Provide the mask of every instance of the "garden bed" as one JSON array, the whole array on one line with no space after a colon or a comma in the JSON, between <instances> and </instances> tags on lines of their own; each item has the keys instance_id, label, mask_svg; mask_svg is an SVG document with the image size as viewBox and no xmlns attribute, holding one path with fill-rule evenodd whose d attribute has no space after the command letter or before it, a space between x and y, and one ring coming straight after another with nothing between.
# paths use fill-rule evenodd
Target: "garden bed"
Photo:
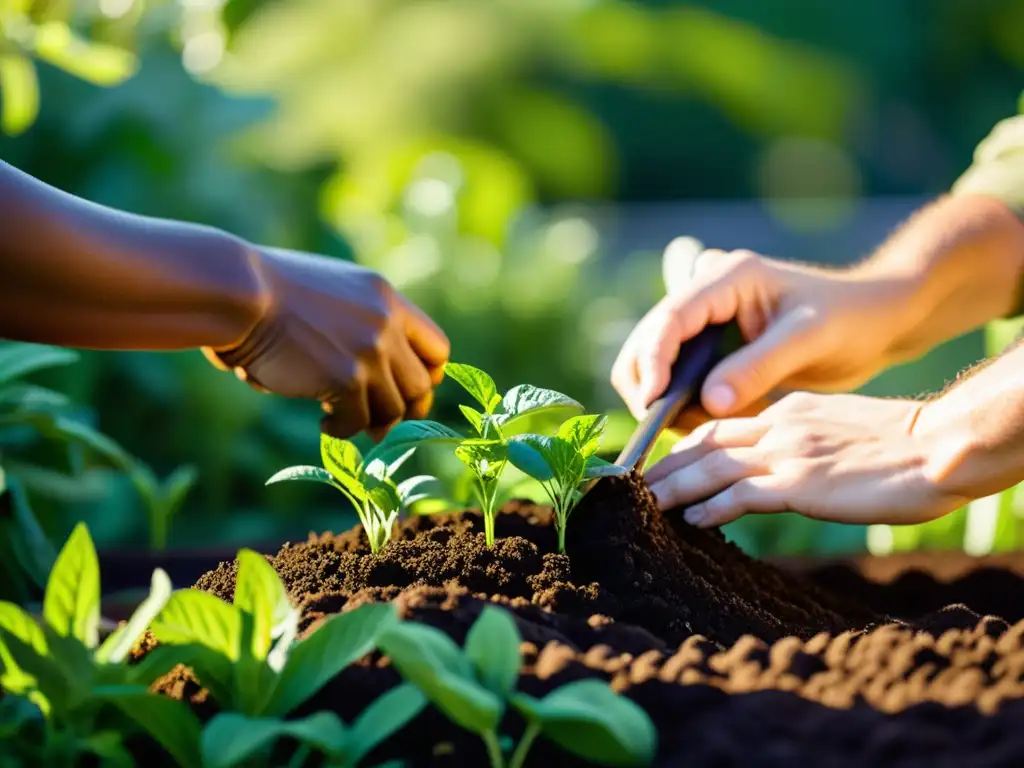
<instances>
[{"instance_id":1,"label":"garden bed","mask_svg":"<svg viewBox=\"0 0 1024 768\"><path fill-rule=\"evenodd\" d=\"M519 689L536 696L585 677L601 678L648 711L660 733L657 765L789 764L792 760L831 765L968 764L976 767L1024 762L1024 737L1015 726L1024 710L1023 624L1024 582L1009 568L968 572L950 584L919 571L905 572L885 587L846 565L791 572L749 558L717 533L692 528L677 515L660 515L643 483L631 478L604 480L574 511L564 554L558 554L549 509L522 502L510 503L498 518L496 547L485 547L482 520L473 514L407 519L381 554L371 554L359 527L339 535L311 535L307 541L283 546L270 561L303 611L303 628L309 631L318 618L368 602L395 601L404 616L440 628L460 644L484 605L497 602L514 612L525 657ZM397 756L414 765L487 765L480 738L456 727L431 707L371 755L368 766ZM346 670L293 714L331 709L348 722L400 678L385 658L374 653ZM190 701L205 718L217 707L185 669L158 681L159 690ZM203 575L195 586L231 600L236 566L232 560ZM529 765L579 764L543 738L530 753ZM500 730L518 739L523 724L510 712Z\"/></svg>"}]
</instances>

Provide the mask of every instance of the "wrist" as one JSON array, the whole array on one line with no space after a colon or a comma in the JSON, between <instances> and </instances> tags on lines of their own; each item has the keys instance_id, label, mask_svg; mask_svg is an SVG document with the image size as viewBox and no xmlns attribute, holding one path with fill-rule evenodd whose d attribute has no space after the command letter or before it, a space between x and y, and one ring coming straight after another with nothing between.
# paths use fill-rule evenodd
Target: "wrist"
<instances>
[{"instance_id":1,"label":"wrist","mask_svg":"<svg viewBox=\"0 0 1024 768\"><path fill-rule=\"evenodd\" d=\"M211 324L208 342L202 345L218 352L234 349L246 340L265 314L268 301L266 287L261 266L263 259L260 249L234 236L218 232L216 236L223 240L217 250L227 265L227 278L214 292L210 309Z\"/></svg>"}]
</instances>

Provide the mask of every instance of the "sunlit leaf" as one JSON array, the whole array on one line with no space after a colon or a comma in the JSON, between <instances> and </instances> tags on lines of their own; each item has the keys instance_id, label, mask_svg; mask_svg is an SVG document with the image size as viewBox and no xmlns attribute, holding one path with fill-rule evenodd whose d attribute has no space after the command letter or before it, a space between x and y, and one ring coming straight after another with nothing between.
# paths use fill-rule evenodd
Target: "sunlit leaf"
<instances>
[{"instance_id":1,"label":"sunlit leaf","mask_svg":"<svg viewBox=\"0 0 1024 768\"><path fill-rule=\"evenodd\" d=\"M71 74L97 85L110 86L119 84L136 74L137 58L129 51L106 44L86 40L77 36L64 22L52 21L41 25L36 29L33 46L36 54L39 58Z\"/></svg>"},{"instance_id":2,"label":"sunlit leaf","mask_svg":"<svg viewBox=\"0 0 1024 768\"><path fill-rule=\"evenodd\" d=\"M242 549L237 554L238 568L234 598L234 605L253 617L252 655L258 660L263 661L271 649L273 639L280 636L292 612L293 607L283 583L277 573L264 556L252 550Z\"/></svg>"},{"instance_id":3,"label":"sunlit leaf","mask_svg":"<svg viewBox=\"0 0 1024 768\"><path fill-rule=\"evenodd\" d=\"M208 647L230 660L235 661L239 658L240 650L239 644L241 629L240 610L210 593L195 589L185 589L174 592L163 609L152 623L151 630L160 643L187 644L194 643Z\"/></svg>"},{"instance_id":4,"label":"sunlit leaf","mask_svg":"<svg viewBox=\"0 0 1024 768\"><path fill-rule=\"evenodd\" d=\"M12 51L0 54L0 127L7 135L14 136L22 134L35 122L39 109L39 87L35 65L29 58L21 54ZM5 379L5 371L0 365L0 381Z\"/></svg>"},{"instance_id":5,"label":"sunlit leaf","mask_svg":"<svg viewBox=\"0 0 1024 768\"><path fill-rule=\"evenodd\" d=\"M463 436L442 424L433 421L413 420L400 423L390 430L386 437L370 452L366 458L367 464L378 458L386 462L392 457L402 454L410 448L423 443L457 443L463 440Z\"/></svg>"},{"instance_id":6,"label":"sunlit leaf","mask_svg":"<svg viewBox=\"0 0 1024 768\"><path fill-rule=\"evenodd\" d=\"M335 482L333 476L326 470L320 467L310 466L294 466L283 469L276 473L264 483L269 485L281 482L295 480L317 482L334 486Z\"/></svg>"},{"instance_id":7,"label":"sunlit leaf","mask_svg":"<svg viewBox=\"0 0 1024 768\"><path fill-rule=\"evenodd\" d=\"M171 580L165 571L157 567L152 574L150 593L134 612L128 621L108 636L96 651L95 658L98 663L120 663L127 657L138 640L170 599L173 590Z\"/></svg>"},{"instance_id":8,"label":"sunlit leaf","mask_svg":"<svg viewBox=\"0 0 1024 768\"><path fill-rule=\"evenodd\" d=\"M287 736L330 756L344 752L348 736L347 729L334 712L317 712L301 720L286 721L272 718L255 718L232 712L222 712L213 717L202 732L201 741L202 760L194 765L201 765L205 768L232 768L239 765L249 765L254 758L264 752L281 738Z\"/></svg>"},{"instance_id":9,"label":"sunlit leaf","mask_svg":"<svg viewBox=\"0 0 1024 768\"><path fill-rule=\"evenodd\" d=\"M100 582L99 565L92 539L85 524L78 523L58 555L46 587L43 605L43 617L58 635L75 637L90 649L97 646L100 612Z\"/></svg>"},{"instance_id":10,"label":"sunlit leaf","mask_svg":"<svg viewBox=\"0 0 1024 768\"><path fill-rule=\"evenodd\" d=\"M621 476L629 472L628 468L617 465L606 461L596 456L589 456L587 460L583 478L590 479L605 477Z\"/></svg>"},{"instance_id":11,"label":"sunlit leaf","mask_svg":"<svg viewBox=\"0 0 1024 768\"><path fill-rule=\"evenodd\" d=\"M407 682L396 686L380 696L371 704L363 710L350 727L345 752L345 756L349 765L357 765L370 751L393 735L422 711L428 703L426 697L415 687Z\"/></svg>"},{"instance_id":12,"label":"sunlit leaf","mask_svg":"<svg viewBox=\"0 0 1024 768\"><path fill-rule=\"evenodd\" d=\"M520 636L514 620L509 612L495 606L489 605L484 607L480 615L470 628L465 641L465 652L476 671L476 675L482 684L498 696L506 697L514 690L521 666Z\"/></svg>"},{"instance_id":13,"label":"sunlit leaf","mask_svg":"<svg viewBox=\"0 0 1024 768\"><path fill-rule=\"evenodd\" d=\"M445 367L445 375L451 378L457 382L484 407L485 411L489 414L493 409L497 390L494 380L490 375L475 367L467 364L448 362Z\"/></svg>"}]
</instances>

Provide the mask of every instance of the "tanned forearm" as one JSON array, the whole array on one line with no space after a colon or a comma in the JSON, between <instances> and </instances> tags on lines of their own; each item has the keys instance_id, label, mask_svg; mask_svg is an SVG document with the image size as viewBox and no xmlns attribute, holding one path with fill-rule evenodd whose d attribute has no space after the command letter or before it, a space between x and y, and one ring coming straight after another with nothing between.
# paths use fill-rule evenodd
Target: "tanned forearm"
<instances>
[{"instance_id":1,"label":"tanned forearm","mask_svg":"<svg viewBox=\"0 0 1024 768\"><path fill-rule=\"evenodd\" d=\"M244 242L212 228L135 216L93 204L52 188L0 161L0 338L96 349L145 350L177 350L208 346L220 348L235 344L256 321L260 293L250 249Z\"/></svg>"},{"instance_id":2,"label":"tanned forearm","mask_svg":"<svg viewBox=\"0 0 1024 768\"><path fill-rule=\"evenodd\" d=\"M975 329L994 319L1014 314L1019 304L1024 267L1024 223L1003 203L993 198L979 195L946 196L920 211L902 227L870 258L850 270L850 277L905 285L906 309L904 321L889 353L892 362L914 359L938 344Z\"/></svg>"},{"instance_id":3,"label":"tanned forearm","mask_svg":"<svg viewBox=\"0 0 1024 768\"><path fill-rule=\"evenodd\" d=\"M1002 491L1024 480L1024 344L1017 344L998 357L988 361L962 376L946 391L923 406L913 428L913 433L919 435L931 446L931 458L927 471L932 481L945 491L969 498L980 498Z\"/></svg>"}]
</instances>

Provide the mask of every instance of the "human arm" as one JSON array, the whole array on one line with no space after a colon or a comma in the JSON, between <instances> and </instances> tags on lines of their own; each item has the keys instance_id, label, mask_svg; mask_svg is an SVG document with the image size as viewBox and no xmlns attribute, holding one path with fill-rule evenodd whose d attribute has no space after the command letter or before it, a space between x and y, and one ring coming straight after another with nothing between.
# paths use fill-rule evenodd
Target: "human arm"
<instances>
[{"instance_id":1,"label":"human arm","mask_svg":"<svg viewBox=\"0 0 1024 768\"><path fill-rule=\"evenodd\" d=\"M259 389L290 397L320 400L326 413L321 428L342 438L368 428L376 438L403 417L422 418L431 407L433 386L440 382L450 346L442 330L376 273L345 261L255 245L213 228L131 215L82 201L0 162L0 337L84 348L166 350L201 348L210 361Z\"/></svg>"}]
</instances>

